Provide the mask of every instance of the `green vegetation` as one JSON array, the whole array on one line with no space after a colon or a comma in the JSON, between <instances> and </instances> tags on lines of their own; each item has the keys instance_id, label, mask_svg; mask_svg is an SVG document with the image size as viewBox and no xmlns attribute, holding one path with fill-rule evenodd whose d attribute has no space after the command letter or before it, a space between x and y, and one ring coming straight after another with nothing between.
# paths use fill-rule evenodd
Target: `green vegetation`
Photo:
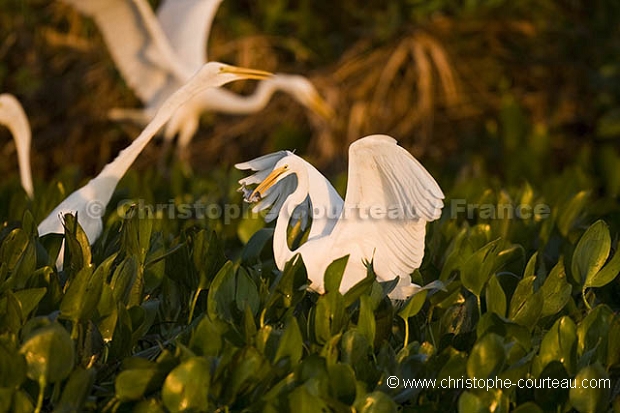
<instances>
[{"instance_id":1,"label":"green vegetation","mask_svg":"<svg viewBox=\"0 0 620 413\"><path fill-rule=\"evenodd\" d=\"M613 1L461 1L333 2L284 1L224 2L215 23L211 48L216 59L273 70L309 74L340 116L333 125L317 125L281 96L263 113L250 118L214 117L203 125L203 136L195 140L194 173L174 165L164 175L153 166L160 149L155 144L120 184L105 216L103 236L91 247L73 217L66 217L65 269L54 268L62 236L37 237L36 224L62 199L96 171L138 133L132 126L119 126L104 120L109 107L138 104L115 72L93 25L56 2L0 0L0 80L2 91L17 94L32 119L34 140L35 198L32 202L21 191L8 137L4 140L0 211L0 410L29 412L39 405L43 411L324 411L597 412L620 411L620 279L620 202L620 82L619 6ZM424 265L412 275L420 285L441 279L447 290L416 295L407 302L394 304L385 296L390 287L369 278L343 296L334 288L322 296L307 291L304 264L297 259L282 272L276 271L271 251L271 230L242 203L236 182L242 176L229 165L275 149L296 148L320 164L342 191L346 142L374 132L391 133L426 165L448 196L442 219L429 225ZM405 379L488 380L602 380L599 387L553 388L410 388ZM342 261L331 266L326 285L338 286ZM242 59L248 49L260 52L248 62ZM397 376L400 385L390 388L389 376Z\"/></svg>"}]
</instances>

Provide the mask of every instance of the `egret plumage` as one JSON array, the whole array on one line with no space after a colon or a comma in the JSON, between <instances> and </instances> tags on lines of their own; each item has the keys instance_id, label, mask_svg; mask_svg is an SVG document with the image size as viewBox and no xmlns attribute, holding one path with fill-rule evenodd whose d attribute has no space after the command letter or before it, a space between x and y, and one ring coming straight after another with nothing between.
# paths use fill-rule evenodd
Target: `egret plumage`
<instances>
[{"instance_id":1,"label":"egret plumage","mask_svg":"<svg viewBox=\"0 0 620 413\"><path fill-rule=\"evenodd\" d=\"M31 137L31 130L27 116L21 104L12 94L0 94L0 125L6 126L11 133L14 140L17 153L21 184L24 190L32 200L34 193L30 159Z\"/></svg>"},{"instance_id":2,"label":"egret plumage","mask_svg":"<svg viewBox=\"0 0 620 413\"><path fill-rule=\"evenodd\" d=\"M206 64L184 85L164 102L151 121L137 138L128 147L121 151L115 159L104 167L100 174L91 180L85 185L71 194L56 207L38 226L39 235L50 233L63 233L62 215L69 213L77 214L78 221L84 230L90 243L94 243L101 233L103 226L102 217L116 187L119 181L143 149L157 132L186 101L209 87L218 87L230 82L243 79L264 79L271 75L267 72L237 67L215 62L211 62Z\"/></svg>"},{"instance_id":3,"label":"egret plumage","mask_svg":"<svg viewBox=\"0 0 620 413\"><path fill-rule=\"evenodd\" d=\"M111 117L116 120L130 120L146 124L165 99L207 61L206 43L213 19L222 0L178 0L162 2L156 16L146 0L65 0L81 12L94 19L120 72L128 84L145 105L145 109L116 109L111 112ZM253 95L244 96L222 89L209 89L191 99L174 114L163 132L167 143L177 136L178 151L183 154L198 128L201 113L207 111L221 112L229 114L245 114L257 112L266 106L273 94L279 90L288 93L303 105L324 117L329 117L332 111L307 78L296 75L276 74L271 78L260 83Z\"/></svg>"},{"instance_id":4,"label":"egret plumage","mask_svg":"<svg viewBox=\"0 0 620 413\"><path fill-rule=\"evenodd\" d=\"M312 222L321 222L338 201L332 195L331 190L318 190L330 184L324 176L317 172L313 173L307 162L292 154L280 154L279 158L263 158L263 163L255 161L237 165L242 169L254 169L263 172L240 181L248 202L256 202L259 209L268 206L277 209L277 218L274 231L273 248L276 265L280 270L296 254L300 254L306 267L311 289L324 293L323 277L327 266L336 259L349 255L340 289L344 293L366 276L367 265L371 263L379 281L389 281L399 277L396 287L389 295L394 299L405 299L423 288L411 281L410 274L420 266L424 253L426 223L437 219L441 215L444 195L434 178L409 152L397 144L396 140L386 135L372 135L355 141L349 148L349 174L346 195L340 207L340 215L334 220L329 218L322 223L321 231L316 231L301 245L293 250L288 245L287 230L295 208L309 201L311 205ZM246 190L245 185L258 184L253 191Z\"/></svg>"}]
</instances>

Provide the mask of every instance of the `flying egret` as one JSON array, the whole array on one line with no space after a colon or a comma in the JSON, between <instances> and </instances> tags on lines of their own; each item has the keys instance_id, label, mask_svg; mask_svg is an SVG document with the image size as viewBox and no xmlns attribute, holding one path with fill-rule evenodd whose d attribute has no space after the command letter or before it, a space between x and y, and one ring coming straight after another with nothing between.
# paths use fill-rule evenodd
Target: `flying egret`
<instances>
[{"instance_id":1,"label":"flying egret","mask_svg":"<svg viewBox=\"0 0 620 413\"><path fill-rule=\"evenodd\" d=\"M186 82L187 78L207 61L206 48L208 33L221 0L184 0L164 1L155 15L146 0L65 0L81 12L93 18L97 24L116 64L127 83L145 104L145 109L116 109L110 112L113 120L130 120L140 123L146 123L170 93ZM330 117L332 111L307 78L294 75L277 74L268 80L261 82L253 95L243 96L221 89L209 89L191 99L174 114L164 131L164 138L167 144L178 134L177 146L179 153L183 154L198 128L200 115L203 111L213 111L231 114L246 114L256 112L265 107L274 93L279 90L289 93L299 102L323 117Z\"/></svg>"},{"instance_id":2,"label":"flying egret","mask_svg":"<svg viewBox=\"0 0 620 413\"><path fill-rule=\"evenodd\" d=\"M218 87L230 82L243 79L264 79L272 74L262 71L237 67L215 62L211 62L206 64L184 85L164 102L151 121L131 145L120 152L116 158L105 166L98 176L92 179L84 186L74 192L59 204L38 226L39 235L51 233L63 233L63 227L61 219L63 214L70 213L77 214L78 220L87 235L89 241L92 245L101 233L103 226L102 217L114 191L119 181L143 149L157 132L170 118L174 112L188 100L210 87Z\"/></svg>"},{"instance_id":3,"label":"flying egret","mask_svg":"<svg viewBox=\"0 0 620 413\"><path fill-rule=\"evenodd\" d=\"M312 204L313 223L316 214L326 214L334 201L312 187L325 184L326 178L309 173L308 163L295 156L282 156L273 166L270 173L253 180L241 181L242 185L260 180L258 186L251 192L245 191L247 202L258 202L264 199L273 204L280 192L287 198L281 202L274 232L273 249L277 267L282 270L287 262L298 252L303 258L311 284L310 288L320 293L324 292L324 274L328 265L336 259L349 255L340 289L343 294L366 276L366 263L371 263L379 281L388 281L400 277L396 287L389 295L393 299L405 299L423 288L411 282L410 274L420 266L424 252L425 224L440 217L444 195L435 180L410 153L398 145L395 139L385 135L372 135L355 141L349 148L349 179L344 203L337 221L333 226L325 226L326 233L310 238L295 250L291 250L287 241L287 228L294 209L309 197ZM296 176L296 187L292 190L288 187L273 188L292 175Z\"/></svg>"},{"instance_id":4,"label":"flying egret","mask_svg":"<svg viewBox=\"0 0 620 413\"><path fill-rule=\"evenodd\" d=\"M32 199L34 194L30 161L31 131L27 116L25 113L21 104L12 94L0 94L0 124L5 125L11 133L15 142L19 167L21 184L28 196Z\"/></svg>"}]
</instances>

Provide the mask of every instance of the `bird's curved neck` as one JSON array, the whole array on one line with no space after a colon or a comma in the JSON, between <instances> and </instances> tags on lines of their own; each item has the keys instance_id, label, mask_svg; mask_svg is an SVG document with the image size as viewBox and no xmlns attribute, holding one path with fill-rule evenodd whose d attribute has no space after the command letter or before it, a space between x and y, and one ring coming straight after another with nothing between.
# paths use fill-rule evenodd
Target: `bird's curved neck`
<instances>
[{"instance_id":1,"label":"bird's curved neck","mask_svg":"<svg viewBox=\"0 0 620 413\"><path fill-rule=\"evenodd\" d=\"M240 95L225 89L211 89L206 92L204 97L206 106L215 105L214 108L221 112L233 114L248 114L253 113L265 107L269 101L271 97L279 87L271 79L259 81L254 93L247 95Z\"/></svg>"},{"instance_id":2,"label":"bird's curved neck","mask_svg":"<svg viewBox=\"0 0 620 413\"><path fill-rule=\"evenodd\" d=\"M308 194L308 175L304 172L296 172L297 180L297 188L291 193L282 206L280 213L275 225L273 247L274 245L274 256L278 269L283 270L285 265L293 256L297 251L291 250L288 244L288 230L289 222L292 216L294 209L303 202Z\"/></svg>"}]
</instances>

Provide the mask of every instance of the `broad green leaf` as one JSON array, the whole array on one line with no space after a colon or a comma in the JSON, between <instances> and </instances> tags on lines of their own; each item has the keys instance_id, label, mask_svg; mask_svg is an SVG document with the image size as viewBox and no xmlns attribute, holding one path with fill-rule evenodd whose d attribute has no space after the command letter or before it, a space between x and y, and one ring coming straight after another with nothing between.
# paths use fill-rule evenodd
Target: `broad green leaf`
<instances>
[{"instance_id":1,"label":"broad green leaf","mask_svg":"<svg viewBox=\"0 0 620 413\"><path fill-rule=\"evenodd\" d=\"M4 372L0 376L0 388L6 387L15 388L19 387L26 377L26 361L22 354L21 354L14 348L0 344L0 372ZM10 375L6 373L10 371Z\"/></svg>"},{"instance_id":2,"label":"broad green leaf","mask_svg":"<svg viewBox=\"0 0 620 413\"><path fill-rule=\"evenodd\" d=\"M236 353L234 359L228 366L230 373L230 379L227 386L224 391L227 396L232 399L236 397L241 397L244 393L249 391L253 388L266 376L270 373L269 362L260 354L256 348L252 347L246 347Z\"/></svg>"},{"instance_id":3,"label":"broad green leaf","mask_svg":"<svg viewBox=\"0 0 620 413\"><path fill-rule=\"evenodd\" d=\"M118 302L127 305L129 302L133 286L138 274L138 264L134 256L128 256L118 265L113 274L110 282L110 286L113 292L114 299Z\"/></svg>"},{"instance_id":4,"label":"broad green leaf","mask_svg":"<svg viewBox=\"0 0 620 413\"><path fill-rule=\"evenodd\" d=\"M260 258L261 254L272 238L273 234L273 228L261 228L253 234L246 244L241 253L241 262L246 265L255 263L256 262L260 262Z\"/></svg>"},{"instance_id":5,"label":"broad green leaf","mask_svg":"<svg viewBox=\"0 0 620 413\"><path fill-rule=\"evenodd\" d=\"M534 283L536 277L533 276L521 279L510 301L509 318L517 323L528 327L533 328L540 317L543 305L543 298L540 290L534 293Z\"/></svg>"},{"instance_id":6,"label":"broad green leaf","mask_svg":"<svg viewBox=\"0 0 620 413\"><path fill-rule=\"evenodd\" d=\"M391 397L380 391L376 391L369 393L355 403L356 411L360 413L395 413L398 411L398 407Z\"/></svg>"},{"instance_id":7,"label":"broad green leaf","mask_svg":"<svg viewBox=\"0 0 620 413\"><path fill-rule=\"evenodd\" d=\"M194 266L198 272L200 277L198 289L202 290L207 289L218 272L227 261L224 252L222 242L218 239L217 234L213 231L209 232L204 230L201 230L191 238L193 245L192 255Z\"/></svg>"},{"instance_id":8,"label":"broad green leaf","mask_svg":"<svg viewBox=\"0 0 620 413\"><path fill-rule=\"evenodd\" d=\"M333 336L339 333L344 326L345 309L343 296L336 290L320 296L311 314L311 321L314 325L314 331L317 342L320 344L326 343Z\"/></svg>"},{"instance_id":9,"label":"broad green leaf","mask_svg":"<svg viewBox=\"0 0 620 413\"><path fill-rule=\"evenodd\" d=\"M569 233L573 228L577 219L582 213L589 199L590 191L580 191L565 204L562 207L558 212L557 225L560 232L564 237L568 237Z\"/></svg>"},{"instance_id":10,"label":"broad green leaf","mask_svg":"<svg viewBox=\"0 0 620 413\"><path fill-rule=\"evenodd\" d=\"M20 350L26 360L28 377L36 381L48 383L55 383L67 377L73 369L75 358L74 344L68 332L59 324L54 323L48 326L40 328L24 342Z\"/></svg>"},{"instance_id":11,"label":"broad green leaf","mask_svg":"<svg viewBox=\"0 0 620 413\"><path fill-rule=\"evenodd\" d=\"M328 365L328 374L330 386L330 392L332 396L346 405L350 405L355 401L356 396L355 373L350 365L342 363L336 363L332 365Z\"/></svg>"},{"instance_id":12,"label":"broad green leaf","mask_svg":"<svg viewBox=\"0 0 620 413\"><path fill-rule=\"evenodd\" d=\"M575 388L571 388L569 394L570 402L575 409L581 413L592 412L601 412L606 411L609 405L611 392L611 381L605 369L598 363L585 367L580 370L575 377Z\"/></svg>"},{"instance_id":13,"label":"broad green leaf","mask_svg":"<svg viewBox=\"0 0 620 413\"><path fill-rule=\"evenodd\" d=\"M233 305L235 298L235 270L232 262L228 261L219 271L212 282L208 292L207 303L207 314L214 320L220 318L226 320L233 321L233 317L231 311L231 305Z\"/></svg>"},{"instance_id":14,"label":"broad green leaf","mask_svg":"<svg viewBox=\"0 0 620 413\"><path fill-rule=\"evenodd\" d=\"M221 349L223 332L218 325L208 317L203 317L200 321L198 325L193 331L189 344L189 348L197 354L202 355L216 356Z\"/></svg>"},{"instance_id":15,"label":"broad green leaf","mask_svg":"<svg viewBox=\"0 0 620 413\"><path fill-rule=\"evenodd\" d=\"M560 259L548 275L540 289L543 299L543 303L541 317L549 316L559 313L569 300L572 292L572 287L567 281L563 260Z\"/></svg>"},{"instance_id":16,"label":"broad green leaf","mask_svg":"<svg viewBox=\"0 0 620 413\"><path fill-rule=\"evenodd\" d=\"M588 364L596 360L603 362L607 356L607 348L609 329L612 321L613 313L610 308L605 305L599 305L590 312L579 324L577 328L578 344L578 354L583 357L586 353L590 353L590 357L595 358L590 361L583 360L583 363Z\"/></svg>"},{"instance_id":17,"label":"broad green leaf","mask_svg":"<svg viewBox=\"0 0 620 413\"><path fill-rule=\"evenodd\" d=\"M256 315L259 312L260 300L258 288L254 281L243 267L240 267L237 272L236 279L236 284L235 301L237 305L237 309L241 312L244 311L247 305L252 310L252 314Z\"/></svg>"},{"instance_id":18,"label":"broad green leaf","mask_svg":"<svg viewBox=\"0 0 620 413\"><path fill-rule=\"evenodd\" d=\"M63 221L65 237L65 257L64 261L65 265L70 264L70 270L72 274L76 274L84 267L90 265L91 261L91 255L90 244L86 235L79 223L82 218L73 215L69 213L63 215Z\"/></svg>"},{"instance_id":19,"label":"broad green leaf","mask_svg":"<svg viewBox=\"0 0 620 413\"><path fill-rule=\"evenodd\" d=\"M565 316L556 321L549 331L546 332L541 342L539 352L535 362L536 367L533 369L539 372L549 363L553 361L558 361L562 363L568 372L574 373L577 345L577 328L571 317Z\"/></svg>"},{"instance_id":20,"label":"broad green leaf","mask_svg":"<svg viewBox=\"0 0 620 413\"><path fill-rule=\"evenodd\" d=\"M472 392L465 390L460 396L458 400L458 413L488 413L489 411L487 406L485 402Z\"/></svg>"},{"instance_id":21,"label":"broad green leaf","mask_svg":"<svg viewBox=\"0 0 620 413\"><path fill-rule=\"evenodd\" d=\"M398 315L406 322L409 318L414 316L419 313L423 306L425 302L428 292L428 290L421 290L413 295L399 312Z\"/></svg>"},{"instance_id":22,"label":"broad green leaf","mask_svg":"<svg viewBox=\"0 0 620 413\"><path fill-rule=\"evenodd\" d=\"M613 256L605 266L597 272L593 274L589 274L589 277L586 278L583 288L602 287L608 284L616 278L620 272L620 249L617 249Z\"/></svg>"},{"instance_id":23,"label":"broad green leaf","mask_svg":"<svg viewBox=\"0 0 620 413\"><path fill-rule=\"evenodd\" d=\"M210 378L210 365L206 358L200 357L193 357L188 359L171 371L166 378L162 388L162 399L164 404L170 411L203 410L208 410L209 400L208 396L209 392Z\"/></svg>"},{"instance_id":24,"label":"broad green leaf","mask_svg":"<svg viewBox=\"0 0 620 413\"><path fill-rule=\"evenodd\" d=\"M612 368L620 364L620 316L614 313L613 319L610 323L609 331L608 346L607 361L606 365L608 368Z\"/></svg>"},{"instance_id":25,"label":"broad green leaf","mask_svg":"<svg viewBox=\"0 0 620 413\"><path fill-rule=\"evenodd\" d=\"M276 363L283 358L288 357L292 366L294 366L299 363L303 353L303 339L297 321L295 317L290 317L288 324L281 337L275 357L274 363Z\"/></svg>"},{"instance_id":26,"label":"broad green leaf","mask_svg":"<svg viewBox=\"0 0 620 413\"><path fill-rule=\"evenodd\" d=\"M560 361L554 360L547 364L538 376L539 382L548 383L545 385L537 385L534 389L534 396L537 403L548 411L554 410L559 406L565 405L568 399L569 393L569 388L571 384L571 377L567 372L564 365Z\"/></svg>"},{"instance_id":27,"label":"broad green leaf","mask_svg":"<svg viewBox=\"0 0 620 413\"><path fill-rule=\"evenodd\" d=\"M293 390L288 397L289 411L301 413L325 413L331 410L326 403L326 402L316 395L311 393L306 386L302 385Z\"/></svg>"},{"instance_id":28,"label":"broad green leaf","mask_svg":"<svg viewBox=\"0 0 620 413\"><path fill-rule=\"evenodd\" d=\"M525 402L525 403L518 405L515 409L510 412L514 413L544 413L544 412L539 406L532 402Z\"/></svg>"},{"instance_id":29,"label":"broad green leaf","mask_svg":"<svg viewBox=\"0 0 620 413\"><path fill-rule=\"evenodd\" d=\"M324 287L326 292L337 291L339 290L340 286L349 257L348 255L337 259L330 263L327 268L325 272L324 281Z\"/></svg>"},{"instance_id":30,"label":"broad green leaf","mask_svg":"<svg viewBox=\"0 0 620 413\"><path fill-rule=\"evenodd\" d=\"M492 333L488 333L476 342L473 347L467 361L467 373L470 378L484 379L498 375L502 370L505 362L506 352L503 343L502 338L496 334Z\"/></svg>"},{"instance_id":31,"label":"broad green leaf","mask_svg":"<svg viewBox=\"0 0 620 413\"><path fill-rule=\"evenodd\" d=\"M31 237L22 229L16 228L5 237L0 246L0 263L5 263L4 271L11 274L8 280L0 285L0 291L10 288L17 289L25 288L36 267L36 247Z\"/></svg>"},{"instance_id":32,"label":"broad green leaf","mask_svg":"<svg viewBox=\"0 0 620 413\"><path fill-rule=\"evenodd\" d=\"M359 333L365 336L368 341L371 345L374 343L376 331L376 326L375 319L370 297L366 296L360 296L360 306L358 318L357 329Z\"/></svg>"},{"instance_id":33,"label":"broad green leaf","mask_svg":"<svg viewBox=\"0 0 620 413\"><path fill-rule=\"evenodd\" d=\"M611 246L611 240L607 224L604 221L600 220L590 226L583 235L578 242L572 257L571 268L573 277L579 284L583 285L589 280L591 281L596 274L602 268L608 257Z\"/></svg>"},{"instance_id":34,"label":"broad green leaf","mask_svg":"<svg viewBox=\"0 0 620 413\"><path fill-rule=\"evenodd\" d=\"M503 289L499 282L498 278L495 276L491 276L486 286L485 298L487 309L487 311L496 313L500 316L504 317L506 313L506 296Z\"/></svg>"},{"instance_id":35,"label":"broad green leaf","mask_svg":"<svg viewBox=\"0 0 620 413\"><path fill-rule=\"evenodd\" d=\"M496 259L501 247L501 239L496 239L478 250L471 256L467 260L462 266L461 271L461 279L463 286L479 298L487 281L492 274Z\"/></svg>"},{"instance_id":36,"label":"broad green leaf","mask_svg":"<svg viewBox=\"0 0 620 413\"><path fill-rule=\"evenodd\" d=\"M129 368L120 372L116 377L114 382L115 392L115 397L122 401L139 400L153 390L157 385L161 383L156 364L149 361L147 365L141 367L143 368Z\"/></svg>"},{"instance_id":37,"label":"broad green leaf","mask_svg":"<svg viewBox=\"0 0 620 413\"><path fill-rule=\"evenodd\" d=\"M538 254L538 252L535 252L530 258L526 265L523 276L525 279L525 277L537 275L536 272L536 265Z\"/></svg>"},{"instance_id":38,"label":"broad green leaf","mask_svg":"<svg viewBox=\"0 0 620 413\"><path fill-rule=\"evenodd\" d=\"M102 271L93 275L92 267L88 266L83 268L78 272L69 285L60 305L61 316L74 322L86 321L91 318L98 305L101 296L104 280Z\"/></svg>"},{"instance_id":39,"label":"broad green leaf","mask_svg":"<svg viewBox=\"0 0 620 413\"><path fill-rule=\"evenodd\" d=\"M84 410L84 402L90 393L96 377L96 370L91 368L89 369L84 369L81 367L77 367L70 375L66 385L64 387L61 398L57 406L55 406L55 411L60 412L74 412Z\"/></svg>"},{"instance_id":40,"label":"broad green leaf","mask_svg":"<svg viewBox=\"0 0 620 413\"><path fill-rule=\"evenodd\" d=\"M15 296L20 303L22 315L26 317L35 309L47 292L47 288L43 287L38 288L32 288L16 291L14 293Z\"/></svg>"}]
</instances>

